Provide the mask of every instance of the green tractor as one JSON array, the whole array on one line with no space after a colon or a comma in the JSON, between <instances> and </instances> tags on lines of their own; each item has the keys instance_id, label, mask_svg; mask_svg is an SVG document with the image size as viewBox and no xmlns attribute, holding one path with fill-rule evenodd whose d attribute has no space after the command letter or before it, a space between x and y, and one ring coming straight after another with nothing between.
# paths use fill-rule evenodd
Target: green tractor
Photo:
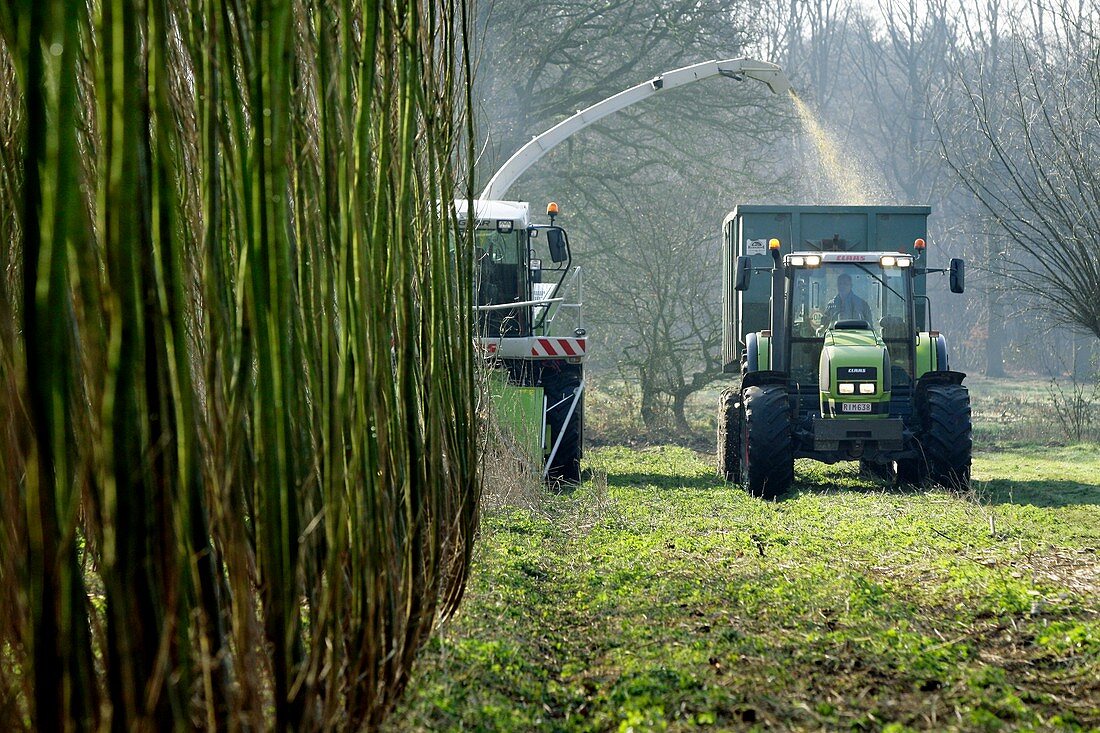
<instances>
[{"instance_id":1,"label":"green tractor","mask_svg":"<svg viewBox=\"0 0 1100 733\"><path fill-rule=\"evenodd\" d=\"M792 485L794 458L810 458L827 463L858 460L864 474L915 484L930 480L953 489L967 488L970 480L972 441L970 401L962 373L950 370L945 337L931 328L931 304L924 290L928 273L949 273L951 292L964 292L965 262L954 258L946 270L926 267L925 242L928 207L760 207L738 207L724 225L724 362L727 372L740 372L740 384L721 393L718 424L718 471L726 480L740 482L753 496L776 498Z\"/></svg>"}]
</instances>

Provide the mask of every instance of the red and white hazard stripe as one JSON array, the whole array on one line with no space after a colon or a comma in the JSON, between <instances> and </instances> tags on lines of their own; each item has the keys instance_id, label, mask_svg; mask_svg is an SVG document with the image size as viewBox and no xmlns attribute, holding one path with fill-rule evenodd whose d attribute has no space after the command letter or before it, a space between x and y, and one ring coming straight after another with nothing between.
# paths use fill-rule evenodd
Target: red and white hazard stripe
<instances>
[{"instance_id":1,"label":"red and white hazard stripe","mask_svg":"<svg viewBox=\"0 0 1100 733\"><path fill-rule=\"evenodd\" d=\"M585 352L585 345L586 339L580 338L558 338L540 337L532 340L531 351L531 356L556 357L567 357L582 356Z\"/></svg>"}]
</instances>

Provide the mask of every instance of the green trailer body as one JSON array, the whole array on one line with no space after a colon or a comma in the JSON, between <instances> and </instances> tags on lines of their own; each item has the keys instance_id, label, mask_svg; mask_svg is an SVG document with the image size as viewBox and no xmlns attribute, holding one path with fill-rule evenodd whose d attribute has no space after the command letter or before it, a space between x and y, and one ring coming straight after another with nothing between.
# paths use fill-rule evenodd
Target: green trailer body
<instances>
[{"instance_id":1,"label":"green trailer body","mask_svg":"<svg viewBox=\"0 0 1100 733\"><path fill-rule=\"evenodd\" d=\"M798 251L893 251L915 254L914 243L917 239L927 240L927 218L932 210L927 206L791 206L747 205L736 207L723 224L723 364L725 372L738 372L746 334L768 329L771 288L766 277L755 278L746 291L738 293L733 288L733 270L738 256L749 256L763 267L771 262L766 242L773 238L779 239L783 255ZM914 296L919 299L925 295L924 277L914 281ZM917 330L926 330L924 309L917 309Z\"/></svg>"}]
</instances>

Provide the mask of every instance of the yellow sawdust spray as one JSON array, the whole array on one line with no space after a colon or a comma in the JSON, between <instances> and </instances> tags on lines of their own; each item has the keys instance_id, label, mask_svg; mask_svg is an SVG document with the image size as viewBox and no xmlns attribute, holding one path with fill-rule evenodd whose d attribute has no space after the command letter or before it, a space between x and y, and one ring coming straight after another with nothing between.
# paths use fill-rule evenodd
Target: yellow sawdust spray
<instances>
[{"instance_id":1,"label":"yellow sawdust spray","mask_svg":"<svg viewBox=\"0 0 1100 733\"><path fill-rule=\"evenodd\" d=\"M812 110L791 89L790 93L801 121L803 129L815 148L820 165L833 195L834 203L848 205L869 205L875 203L873 193L878 193L877 188L872 190L861 168L849 153L842 156L840 149L830 134L821 124Z\"/></svg>"}]
</instances>

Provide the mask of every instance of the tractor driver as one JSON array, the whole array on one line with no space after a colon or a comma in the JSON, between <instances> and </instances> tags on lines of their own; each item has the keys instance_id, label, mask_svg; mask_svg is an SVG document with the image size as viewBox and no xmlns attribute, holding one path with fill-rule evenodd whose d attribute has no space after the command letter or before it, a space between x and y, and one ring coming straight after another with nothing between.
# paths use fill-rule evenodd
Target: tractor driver
<instances>
[{"instance_id":1,"label":"tractor driver","mask_svg":"<svg viewBox=\"0 0 1100 733\"><path fill-rule=\"evenodd\" d=\"M837 279L837 295L825 305L823 321L827 327L833 325L840 320L861 320L870 325L872 320L871 311L867 302L852 292L852 279L849 273L841 273Z\"/></svg>"}]
</instances>

